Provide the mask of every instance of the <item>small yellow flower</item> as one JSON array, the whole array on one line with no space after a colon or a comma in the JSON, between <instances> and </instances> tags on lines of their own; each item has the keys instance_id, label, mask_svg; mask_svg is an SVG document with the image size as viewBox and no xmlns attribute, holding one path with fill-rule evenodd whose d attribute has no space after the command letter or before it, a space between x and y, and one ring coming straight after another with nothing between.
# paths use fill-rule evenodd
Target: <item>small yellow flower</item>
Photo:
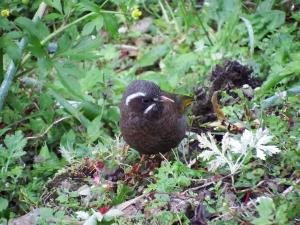
<instances>
[{"instance_id":1,"label":"small yellow flower","mask_svg":"<svg viewBox=\"0 0 300 225\"><path fill-rule=\"evenodd\" d=\"M137 19L142 16L142 12L137 8L135 8L132 12L131 14L132 18Z\"/></svg>"},{"instance_id":2,"label":"small yellow flower","mask_svg":"<svg viewBox=\"0 0 300 225\"><path fill-rule=\"evenodd\" d=\"M5 10L1 10L1 16L4 17L8 17L10 13L8 9L3 9Z\"/></svg>"}]
</instances>

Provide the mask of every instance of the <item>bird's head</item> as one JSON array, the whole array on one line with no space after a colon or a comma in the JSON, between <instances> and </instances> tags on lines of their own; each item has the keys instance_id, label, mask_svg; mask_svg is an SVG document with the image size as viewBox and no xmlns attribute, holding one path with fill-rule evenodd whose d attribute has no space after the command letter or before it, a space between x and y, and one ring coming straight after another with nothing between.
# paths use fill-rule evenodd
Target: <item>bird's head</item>
<instances>
[{"instance_id":1,"label":"bird's head","mask_svg":"<svg viewBox=\"0 0 300 225\"><path fill-rule=\"evenodd\" d=\"M166 104L174 104L176 100L169 96L166 96L164 92L160 88L159 86L154 83L150 81L140 80L136 80L131 83L127 88L123 96L121 109L127 112L131 112L141 117L144 117L148 119L158 119L163 111Z\"/></svg>"}]
</instances>

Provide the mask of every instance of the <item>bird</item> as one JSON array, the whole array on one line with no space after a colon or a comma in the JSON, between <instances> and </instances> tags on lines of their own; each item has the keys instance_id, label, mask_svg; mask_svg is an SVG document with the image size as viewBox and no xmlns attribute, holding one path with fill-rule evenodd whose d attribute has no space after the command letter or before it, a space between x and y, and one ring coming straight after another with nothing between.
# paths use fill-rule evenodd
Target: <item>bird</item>
<instances>
[{"instance_id":1,"label":"bird","mask_svg":"<svg viewBox=\"0 0 300 225\"><path fill-rule=\"evenodd\" d=\"M163 154L178 146L186 134L187 126L187 119L183 112L187 105L189 105L192 101L192 97L173 94L161 90L159 86L152 81L142 80L133 80L127 87L123 94L120 106L121 117L120 120L120 125L121 133L126 143L132 148L136 150L143 155L148 155L161 153Z\"/></svg>"}]
</instances>

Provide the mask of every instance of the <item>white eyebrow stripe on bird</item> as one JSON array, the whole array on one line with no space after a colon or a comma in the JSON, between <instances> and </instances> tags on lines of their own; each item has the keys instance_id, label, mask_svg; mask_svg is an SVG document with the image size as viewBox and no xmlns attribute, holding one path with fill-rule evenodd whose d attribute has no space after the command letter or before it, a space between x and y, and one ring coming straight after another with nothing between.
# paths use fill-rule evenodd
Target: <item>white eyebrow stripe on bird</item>
<instances>
[{"instance_id":1,"label":"white eyebrow stripe on bird","mask_svg":"<svg viewBox=\"0 0 300 225\"><path fill-rule=\"evenodd\" d=\"M125 101L126 105L129 105L130 101L135 98L142 96L146 96L146 94L142 92L137 92L132 94L128 96L127 96Z\"/></svg>"},{"instance_id":2,"label":"white eyebrow stripe on bird","mask_svg":"<svg viewBox=\"0 0 300 225\"><path fill-rule=\"evenodd\" d=\"M150 110L151 112L152 108L157 104L155 103L152 104L145 109L144 114L147 114Z\"/></svg>"}]
</instances>

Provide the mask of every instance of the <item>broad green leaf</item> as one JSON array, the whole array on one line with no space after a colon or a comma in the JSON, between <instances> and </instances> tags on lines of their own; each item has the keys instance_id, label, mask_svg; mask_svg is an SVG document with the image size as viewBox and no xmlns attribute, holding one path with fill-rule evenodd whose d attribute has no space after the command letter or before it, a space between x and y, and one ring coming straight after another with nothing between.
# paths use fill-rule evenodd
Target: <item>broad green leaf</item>
<instances>
[{"instance_id":1,"label":"broad green leaf","mask_svg":"<svg viewBox=\"0 0 300 225\"><path fill-rule=\"evenodd\" d=\"M39 209L40 213L40 217L44 219L48 219L53 217L54 210L50 208L41 208Z\"/></svg>"},{"instance_id":2,"label":"broad green leaf","mask_svg":"<svg viewBox=\"0 0 300 225\"><path fill-rule=\"evenodd\" d=\"M44 159L42 160L46 160L51 158L51 155L48 148L46 144L44 144L44 145L41 149L39 155L40 156Z\"/></svg>"},{"instance_id":3,"label":"broad green leaf","mask_svg":"<svg viewBox=\"0 0 300 225\"><path fill-rule=\"evenodd\" d=\"M118 35L118 25L116 16L112 14L103 14L104 24L105 30L113 37L111 38L116 38Z\"/></svg>"},{"instance_id":4,"label":"broad green leaf","mask_svg":"<svg viewBox=\"0 0 300 225\"><path fill-rule=\"evenodd\" d=\"M42 118L38 117L39 118L34 118L30 119L30 126L33 132L36 133L40 133L44 131L46 129L47 125L43 120Z\"/></svg>"},{"instance_id":5,"label":"broad green leaf","mask_svg":"<svg viewBox=\"0 0 300 225\"><path fill-rule=\"evenodd\" d=\"M82 7L85 11L89 11L99 13L100 9L100 7L96 4L91 1L87 0L81 0L78 4L78 6Z\"/></svg>"},{"instance_id":6,"label":"broad green leaf","mask_svg":"<svg viewBox=\"0 0 300 225\"><path fill-rule=\"evenodd\" d=\"M16 25L20 26L22 29L30 33L30 34L38 37L38 33L35 27L35 24L32 22L33 21L25 17L18 17L15 21Z\"/></svg>"},{"instance_id":7,"label":"broad green leaf","mask_svg":"<svg viewBox=\"0 0 300 225\"><path fill-rule=\"evenodd\" d=\"M265 13L272 10L273 4L274 4L274 0L263 0L265 1L260 1L259 5L258 3L257 9L256 11L261 13Z\"/></svg>"},{"instance_id":8,"label":"broad green leaf","mask_svg":"<svg viewBox=\"0 0 300 225\"><path fill-rule=\"evenodd\" d=\"M4 30L9 30L11 26L11 24L9 20L5 17L0 16L0 27Z\"/></svg>"},{"instance_id":9,"label":"broad green leaf","mask_svg":"<svg viewBox=\"0 0 300 225\"><path fill-rule=\"evenodd\" d=\"M176 86L180 80L191 67L197 63L198 56L195 53L191 52L192 53L188 53L174 56L168 57L164 60L165 65L164 74L168 77L168 81L172 87L176 87Z\"/></svg>"},{"instance_id":10,"label":"broad green leaf","mask_svg":"<svg viewBox=\"0 0 300 225\"><path fill-rule=\"evenodd\" d=\"M252 56L254 52L254 33L253 28L251 22L247 19L243 17L240 17L243 21L246 27L248 32L249 42L250 53L251 55Z\"/></svg>"},{"instance_id":11,"label":"broad green leaf","mask_svg":"<svg viewBox=\"0 0 300 225\"><path fill-rule=\"evenodd\" d=\"M143 53L143 55L138 59L137 63L139 67L144 67L152 65L168 53L170 49L168 45L164 44L162 45L160 45L156 46L149 50Z\"/></svg>"},{"instance_id":12,"label":"broad green leaf","mask_svg":"<svg viewBox=\"0 0 300 225\"><path fill-rule=\"evenodd\" d=\"M273 224L272 219L273 221L274 215L275 207L274 203L272 199L267 197L264 197L260 199L259 204L256 208L257 212L258 210L259 217L254 219L252 222L253 224L258 225L264 224L265 225Z\"/></svg>"},{"instance_id":13,"label":"broad green leaf","mask_svg":"<svg viewBox=\"0 0 300 225\"><path fill-rule=\"evenodd\" d=\"M43 17L44 21L49 22L47 21L61 20L65 17L64 16L58 13L53 13L55 12L51 13L48 14Z\"/></svg>"},{"instance_id":14,"label":"broad green leaf","mask_svg":"<svg viewBox=\"0 0 300 225\"><path fill-rule=\"evenodd\" d=\"M54 8L62 14L63 14L61 0L45 0L46 4Z\"/></svg>"},{"instance_id":15,"label":"broad green leaf","mask_svg":"<svg viewBox=\"0 0 300 225\"><path fill-rule=\"evenodd\" d=\"M39 39L37 37L33 36L29 38L30 42L29 44L28 42L28 47L27 47L31 53L33 55L38 58L43 57L47 55L47 52L45 46L41 45L41 43Z\"/></svg>"},{"instance_id":16,"label":"broad green leaf","mask_svg":"<svg viewBox=\"0 0 300 225\"><path fill-rule=\"evenodd\" d=\"M82 88L82 91L85 92L91 90L95 87L99 85L99 83L103 81L103 72L98 69L95 68L88 71L86 71L86 75L79 81Z\"/></svg>"},{"instance_id":17,"label":"broad green leaf","mask_svg":"<svg viewBox=\"0 0 300 225\"><path fill-rule=\"evenodd\" d=\"M100 115L101 111L101 107L98 105L97 104L86 101L84 101L80 106L82 112L88 119L92 120L96 118L96 117Z\"/></svg>"},{"instance_id":18,"label":"broad green leaf","mask_svg":"<svg viewBox=\"0 0 300 225\"><path fill-rule=\"evenodd\" d=\"M53 67L52 61L47 57L39 57L37 61L37 71L38 79L41 81L45 80L48 76Z\"/></svg>"},{"instance_id":19,"label":"broad green leaf","mask_svg":"<svg viewBox=\"0 0 300 225\"><path fill-rule=\"evenodd\" d=\"M12 156L12 157L16 158L20 158L22 156L26 154L26 152L22 150L25 146L27 142L27 141L24 137L21 131L17 131L15 134L11 135L6 135L4 142L7 148L11 152Z\"/></svg>"},{"instance_id":20,"label":"broad green leaf","mask_svg":"<svg viewBox=\"0 0 300 225\"><path fill-rule=\"evenodd\" d=\"M59 55L60 53L64 53L66 51L71 48L72 44L72 41L68 34L63 34L58 40L58 46L56 54Z\"/></svg>"},{"instance_id":21,"label":"broad green leaf","mask_svg":"<svg viewBox=\"0 0 300 225\"><path fill-rule=\"evenodd\" d=\"M268 78L264 83L260 90L257 92L262 93L270 89L276 85L285 78L286 78L293 75L299 75L300 73L300 54L296 54L292 56L293 61L289 62L280 72L276 73L272 72L274 73L270 76Z\"/></svg>"},{"instance_id":22,"label":"broad green leaf","mask_svg":"<svg viewBox=\"0 0 300 225\"><path fill-rule=\"evenodd\" d=\"M80 39L80 41L74 46L72 46L72 48L67 49L64 51L59 50L59 55L64 57L68 57L72 59L80 61L82 60L86 60L90 59L90 60L94 59L98 59L98 52L94 50L100 48L101 44L101 39L97 38L92 40L90 36L85 36Z\"/></svg>"},{"instance_id":23,"label":"broad green leaf","mask_svg":"<svg viewBox=\"0 0 300 225\"><path fill-rule=\"evenodd\" d=\"M7 199L0 197L0 212L1 212L6 209L7 209L8 205L8 203L9 203Z\"/></svg>"},{"instance_id":24,"label":"broad green leaf","mask_svg":"<svg viewBox=\"0 0 300 225\"><path fill-rule=\"evenodd\" d=\"M87 134L89 142L89 143L93 143L94 141L100 137L101 133L102 133L100 128L102 125L101 120L101 116L96 117L92 122L90 122L88 127L87 128Z\"/></svg>"},{"instance_id":25,"label":"broad green leaf","mask_svg":"<svg viewBox=\"0 0 300 225\"><path fill-rule=\"evenodd\" d=\"M21 31L12 31L8 33L4 36L6 36L8 38L16 40L16 39L20 39L24 36L23 35Z\"/></svg>"},{"instance_id":26,"label":"broad green leaf","mask_svg":"<svg viewBox=\"0 0 300 225\"><path fill-rule=\"evenodd\" d=\"M287 204L282 204L284 205L279 205L279 206L276 210L276 216L275 214L276 220L278 223L279 224L288 224L288 217L287 213L289 209Z\"/></svg>"},{"instance_id":27,"label":"broad green leaf","mask_svg":"<svg viewBox=\"0 0 300 225\"><path fill-rule=\"evenodd\" d=\"M75 130L70 129L69 131L64 133L61 138L60 141L60 145L66 147L66 149L69 145L72 149L76 139L76 135L74 131Z\"/></svg>"},{"instance_id":28,"label":"broad green leaf","mask_svg":"<svg viewBox=\"0 0 300 225\"><path fill-rule=\"evenodd\" d=\"M285 20L285 12L277 10L272 10L271 12L267 14L270 20L268 21L270 21L267 27L268 27L268 30L272 31L284 24Z\"/></svg>"},{"instance_id":29,"label":"broad green leaf","mask_svg":"<svg viewBox=\"0 0 300 225\"><path fill-rule=\"evenodd\" d=\"M59 63L55 63L55 67L57 71L57 76L59 79L61 83L66 89L70 95L74 97L78 100L85 100L85 96L83 92L81 90L80 84L76 78L71 74L76 74L79 72L78 71L75 66L67 67Z\"/></svg>"},{"instance_id":30,"label":"broad green leaf","mask_svg":"<svg viewBox=\"0 0 300 225\"><path fill-rule=\"evenodd\" d=\"M8 127L0 129L0 137L5 134L5 133L11 129L12 128L6 128Z\"/></svg>"},{"instance_id":31,"label":"broad green leaf","mask_svg":"<svg viewBox=\"0 0 300 225\"><path fill-rule=\"evenodd\" d=\"M63 106L66 110L67 111L79 121L86 127L88 127L90 122L89 120L78 111L78 109L74 108L69 102L56 92L52 89L50 87L49 92L58 102L59 102L61 106Z\"/></svg>"},{"instance_id":32,"label":"broad green leaf","mask_svg":"<svg viewBox=\"0 0 300 225\"><path fill-rule=\"evenodd\" d=\"M4 45L5 53L6 51L7 55L14 61L17 62L21 59L22 53L21 55L21 51L19 47L16 43L9 39L4 40L3 38L2 40L0 40Z\"/></svg>"},{"instance_id":33,"label":"broad green leaf","mask_svg":"<svg viewBox=\"0 0 300 225\"><path fill-rule=\"evenodd\" d=\"M102 28L104 23L103 18L100 14L98 17L97 15L97 17L93 19L89 22L85 24L82 31L82 35L88 35L92 33L95 29L98 31Z\"/></svg>"},{"instance_id":34,"label":"broad green leaf","mask_svg":"<svg viewBox=\"0 0 300 225\"><path fill-rule=\"evenodd\" d=\"M27 32L32 36L36 37L40 40L44 39L49 33L49 31L45 24L40 21L39 20L36 24L31 20L25 17L18 17L15 21L16 25L20 26L23 30L23 31Z\"/></svg>"}]
</instances>

